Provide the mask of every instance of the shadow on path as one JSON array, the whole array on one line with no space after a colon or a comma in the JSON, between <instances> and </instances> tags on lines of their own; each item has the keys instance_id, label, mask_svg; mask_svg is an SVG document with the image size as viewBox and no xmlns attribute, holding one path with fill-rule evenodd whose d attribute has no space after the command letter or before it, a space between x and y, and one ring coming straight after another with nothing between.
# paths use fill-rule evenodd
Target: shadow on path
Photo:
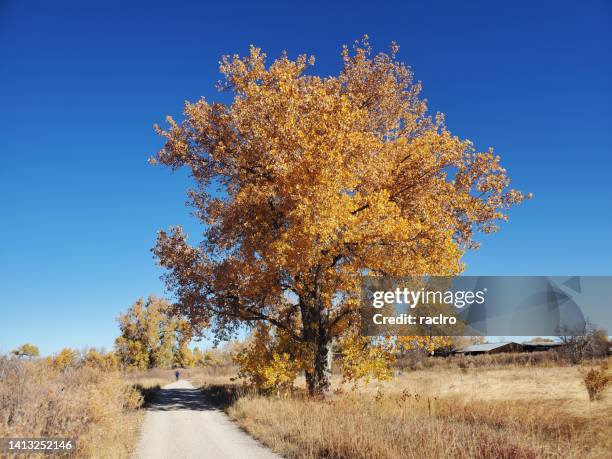
<instances>
[{"instance_id":1,"label":"shadow on path","mask_svg":"<svg viewBox=\"0 0 612 459\"><path fill-rule=\"evenodd\" d=\"M217 410L217 408L206 400L206 398L200 389L190 388L169 388L161 389L156 395L148 409L152 411L198 410Z\"/></svg>"}]
</instances>

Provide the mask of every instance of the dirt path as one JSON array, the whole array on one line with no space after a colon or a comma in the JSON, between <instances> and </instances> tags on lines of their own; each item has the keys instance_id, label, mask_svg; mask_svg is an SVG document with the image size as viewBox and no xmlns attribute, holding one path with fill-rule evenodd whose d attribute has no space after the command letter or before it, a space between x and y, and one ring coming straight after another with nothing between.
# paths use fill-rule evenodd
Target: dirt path
<instances>
[{"instance_id":1,"label":"dirt path","mask_svg":"<svg viewBox=\"0 0 612 459\"><path fill-rule=\"evenodd\" d=\"M158 458L162 459L203 458L225 459L264 458L280 458L244 432L224 413L209 404L199 389L195 389L188 381L179 381L165 386L146 413L140 440L134 458L151 459Z\"/></svg>"}]
</instances>

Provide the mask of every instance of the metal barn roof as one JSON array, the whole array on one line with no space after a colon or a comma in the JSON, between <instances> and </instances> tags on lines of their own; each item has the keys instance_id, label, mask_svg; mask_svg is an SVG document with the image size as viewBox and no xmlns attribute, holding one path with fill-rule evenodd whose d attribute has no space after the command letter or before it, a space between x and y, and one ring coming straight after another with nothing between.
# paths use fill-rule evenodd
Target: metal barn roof
<instances>
[{"instance_id":1,"label":"metal barn roof","mask_svg":"<svg viewBox=\"0 0 612 459\"><path fill-rule=\"evenodd\" d=\"M514 342L502 342L498 343L475 344L468 346L457 351L461 353L472 352L486 352L510 344L519 344Z\"/></svg>"}]
</instances>

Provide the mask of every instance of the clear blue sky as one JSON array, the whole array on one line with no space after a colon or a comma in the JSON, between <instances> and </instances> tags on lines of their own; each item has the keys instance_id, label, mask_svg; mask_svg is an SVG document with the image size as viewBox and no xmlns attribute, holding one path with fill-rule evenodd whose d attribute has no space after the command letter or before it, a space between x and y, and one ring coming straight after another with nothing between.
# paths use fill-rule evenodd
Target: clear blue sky
<instances>
[{"instance_id":1,"label":"clear blue sky","mask_svg":"<svg viewBox=\"0 0 612 459\"><path fill-rule=\"evenodd\" d=\"M218 57L226 53L245 53L252 42L274 58L285 48L292 57L299 53L315 54L320 75L338 72L340 47L367 33L378 50L394 39L401 45L399 57L411 65L433 110L445 111L450 129L484 149L492 145L501 156L517 188L535 193L535 199L512 212L511 221L498 233L484 239L482 249L467 256L468 274L564 275L612 274L612 181L610 176L612 163L612 3L607 0L480 2L437 1L359 2L218 2L34 1L0 0L0 353L26 341L37 343L45 354L63 347L111 346L117 330L114 318L140 296L165 293L150 252L157 229L180 223L196 234L198 228L184 204L187 175L148 165L146 160L163 144L151 128L167 114L179 115L184 100L214 99Z\"/></svg>"}]
</instances>

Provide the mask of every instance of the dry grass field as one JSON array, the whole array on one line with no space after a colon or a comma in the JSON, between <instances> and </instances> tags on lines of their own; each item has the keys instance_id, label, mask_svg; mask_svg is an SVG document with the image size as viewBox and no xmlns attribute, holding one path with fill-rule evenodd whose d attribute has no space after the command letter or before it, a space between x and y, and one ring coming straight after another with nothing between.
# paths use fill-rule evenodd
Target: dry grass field
<instances>
[{"instance_id":1,"label":"dry grass field","mask_svg":"<svg viewBox=\"0 0 612 459\"><path fill-rule=\"evenodd\" d=\"M266 397L247 390L238 390L234 400L226 406L227 411L242 427L276 451L290 458L437 458L446 457L473 458L609 458L612 454L612 395L609 388L600 401L590 402L578 367L551 365L549 361L539 365L498 364L479 365L484 359L474 359L477 363L463 368L452 365L437 365L427 369L405 371L390 382L374 383L356 389L340 384L339 378L334 378L334 395L329 400L319 401L305 398L300 391L287 398Z\"/></svg>"},{"instance_id":2,"label":"dry grass field","mask_svg":"<svg viewBox=\"0 0 612 459\"><path fill-rule=\"evenodd\" d=\"M315 400L304 396L304 381L299 379L295 393L285 397L263 395L235 381L236 368L229 364L181 370L181 379L189 379L193 385L202 386L211 399L219 403L246 431L287 458L508 458L608 458L612 456L612 390L607 388L600 400L590 401L583 382L584 371L592 366L600 367L602 362L585 363L582 368L568 365L546 356L501 355L466 358L429 359L406 364L390 382L372 382L355 388L342 382L336 374L333 379L333 392L327 400ZM156 389L174 380L174 370L166 369L127 372L103 371L87 367L70 368L60 371L40 360L30 361L0 357L0 436L49 437L58 436L76 438L78 448L74 457L118 458L129 457L135 446L143 415L140 409Z\"/></svg>"},{"instance_id":3,"label":"dry grass field","mask_svg":"<svg viewBox=\"0 0 612 459\"><path fill-rule=\"evenodd\" d=\"M62 437L76 440L75 457L121 458L129 456L134 446L142 416L138 409L142 403L142 395L117 372L105 372L89 367L69 368L64 371L56 370L43 361L23 361L0 357L0 437Z\"/></svg>"},{"instance_id":4,"label":"dry grass field","mask_svg":"<svg viewBox=\"0 0 612 459\"><path fill-rule=\"evenodd\" d=\"M62 370L55 369L45 360L22 360L0 356L0 437L60 437L75 439L77 448L73 453L73 457L118 458L130 457L137 440L143 416L141 408L146 398L159 387L171 381L171 370L158 370L123 373L115 371L104 371L86 366L72 367ZM22 454L18 457L28 457Z\"/></svg>"}]
</instances>

